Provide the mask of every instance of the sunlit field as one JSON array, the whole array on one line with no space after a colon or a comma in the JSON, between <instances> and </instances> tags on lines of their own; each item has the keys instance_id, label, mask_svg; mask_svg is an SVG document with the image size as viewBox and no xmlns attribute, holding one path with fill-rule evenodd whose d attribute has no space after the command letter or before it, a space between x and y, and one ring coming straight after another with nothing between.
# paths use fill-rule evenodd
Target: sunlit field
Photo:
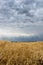
<instances>
[{"instance_id":1,"label":"sunlit field","mask_svg":"<svg viewBox=\"0 0 43 65\"><path fill-rule=\"evenodd\" d=\"M4 41L0 41L0 65L43 65L43 42L14 42Z\"/></svg>"}]
</instances>

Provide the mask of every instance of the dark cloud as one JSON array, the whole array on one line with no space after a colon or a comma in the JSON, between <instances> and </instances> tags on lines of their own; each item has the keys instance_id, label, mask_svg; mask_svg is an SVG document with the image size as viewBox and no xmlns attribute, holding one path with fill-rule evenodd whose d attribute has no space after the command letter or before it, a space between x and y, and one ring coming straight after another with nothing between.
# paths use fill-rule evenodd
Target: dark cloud
<instances>
[{"instance_id":1,"label":"dark cloud","mask_svg":"<svg viewBox=\"0 0 43 65\"><path fill-rule=\"evenodd\" d=\"M24 20L21 21L24 22L26 16L27 17L31 19L27 21L32 23L37 21L37 22L41 20L40 17L37 11L39 10L39 12L42 12L39 9L41 8L41 9L43 9L43 7L42 7L43 5L41 5L42 4L42 0L40 1L39 0L36 1L36 0L21 0L21 1L20 0L17 1L17 0L9 0L10 1L2 0L0 1L1 4L0 5L1 8L0 8L0 13L4 17L5 16L6 18L13 17L15 22L15 17L18 18L18 15L21 15L23 17L24 14ZM36 18L34 22L34 18ZM7 19L8 21L9 19ZM37 20L38 19L38 21ZM20 2L19 2L20 1ZM36 14L35 14L36 13ZM20 17L20 16L19 16ZM39 20L40 19L40 20Z\"/></svg>"},{"instance_id":2,"label":"dark cloud","mask_svg":"<svg viewBox=\"0 0 43 65\"><path fill-rule=\"evenodd\" d=\"M31 42L35 41L33 42L38 41L43 41L43 35L41 34L42 35L33 36L27 37L29 36L25 36L13 37L4 37L0 38L0 39L4 40L8 40L13 42L14 41L18 41L22 42L20 41L25 42L23 41L27 42Z\"/></svg>"},{"instance_id":3,"label":"dark cloud","mask_svg":"<svg viewBox=\"0 0 43 65\"><path fill-rule=\"evenodd\" d=\"M4 33L2 33L4 35L4 33L7 35L7 33L11 33L12 32L12 35L13 35L13 33L20 33L21 35L25 33L25 36L26 34L30 34L31 33L31 34L35 34L36 35L36 34L43 34L43 0L0 0L0 32L2 32L3 31ZM0 33L0 35L2 34Z\"/></svg>"}]
</instances>

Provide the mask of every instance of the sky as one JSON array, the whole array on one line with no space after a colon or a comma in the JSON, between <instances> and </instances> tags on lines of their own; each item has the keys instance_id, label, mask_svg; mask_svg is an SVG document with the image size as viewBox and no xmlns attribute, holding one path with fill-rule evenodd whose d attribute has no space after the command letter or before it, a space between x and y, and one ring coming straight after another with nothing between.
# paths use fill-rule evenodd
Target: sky
<instances>
[{"instance_id":1,"label":"sky","mask_svg":"<svg viewBox=\"0 0 43 65\"><path fill-rule=\"evenodd\" d=\"M24 38L24 39L27 39L28 38L28 39L32 37L35 37L35 39L38 37L39 41L42 39L43 40L43 0L0 0L0 39L3 39L4 36L4 39L6 38L7 39L8 38L8 39L11 38L12 39L11 37L13 37L13 40L14 40L14 37L18 38L18 37L20 38L20 37L22 37L22 39ZM39 39L40 36L40 39ZM25 38L24 38L25 37Z\"/></svg>"}]
</instances>

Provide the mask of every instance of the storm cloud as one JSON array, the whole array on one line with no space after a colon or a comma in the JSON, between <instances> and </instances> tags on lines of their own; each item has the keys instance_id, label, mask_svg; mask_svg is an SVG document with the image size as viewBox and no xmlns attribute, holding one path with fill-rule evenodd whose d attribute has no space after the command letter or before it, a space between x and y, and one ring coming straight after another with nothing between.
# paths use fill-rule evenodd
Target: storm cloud
<instances>
[{"instance_id":1,"label":"storm cloud","mask_svg":"<svg viewBox=\"0 0 43 65\"><path fill-rule=\"evenodd\" d=\"M37 36L42 35L43 35L43 0L0 0L0 37L5 36L9 36L7 37L12 36L16 37L19 36L34 36L39 35ZM43 37L42 36L42 38L43 38Z\"/></svg>"}]
</instances>

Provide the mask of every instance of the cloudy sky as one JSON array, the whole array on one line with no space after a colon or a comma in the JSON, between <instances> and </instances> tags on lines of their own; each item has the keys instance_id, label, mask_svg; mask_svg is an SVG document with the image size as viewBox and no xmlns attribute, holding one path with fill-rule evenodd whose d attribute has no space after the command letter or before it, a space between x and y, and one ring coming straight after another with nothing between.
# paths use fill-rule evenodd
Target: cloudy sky
<instances>
[{"instance_id":1,"label":"cloudy sky","mask_svg":"<svg viewBox=\"0 0 43 65\"><path fill-rule=\"evenodd\" d=\"M9 37L13 37L26 36L24 37L29 36L27 37L34 36L41 36L39 35L43 36L43 0L0 0L0 38L4 36Z\"/></svg>"}]
</instances>

